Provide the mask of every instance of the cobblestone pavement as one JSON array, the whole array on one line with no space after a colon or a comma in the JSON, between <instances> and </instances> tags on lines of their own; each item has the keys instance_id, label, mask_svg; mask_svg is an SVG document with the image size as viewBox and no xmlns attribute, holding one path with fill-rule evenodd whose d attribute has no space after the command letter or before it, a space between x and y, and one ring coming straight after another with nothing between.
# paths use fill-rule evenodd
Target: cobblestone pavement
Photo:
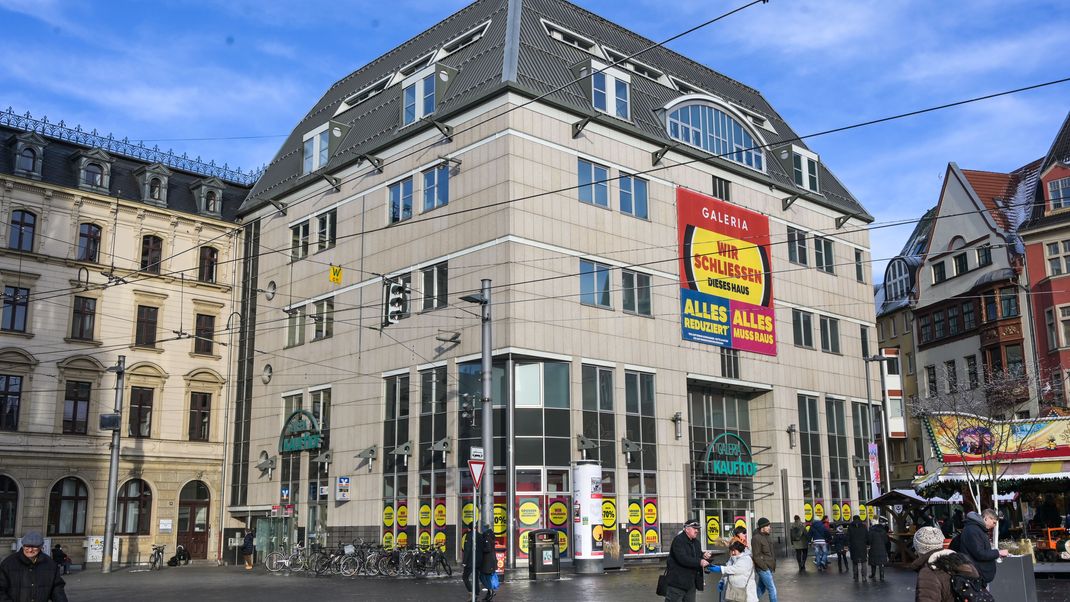
<instances>
[{"instance_id":1,"label":"cobblestone pavement","mask_svg":"<svg viewBox=\"0 0 1070 602\"><path fill-rule=\"evenodd\" d=\"M163 569L158 572L123 570L106 576L94 571L71 574L67 579L67 592L71 602L121 602L132 601L171 602L324 602L336 600L357 600L401 602L450 600L458 602L468 599L459 578L412 579L316 577L302 575L268 574L261 566L249 573L239 567L188 566ZM598 576L578 576L564 572L561 581L510 581L503 585L495 601L594 601L625 602L658 600L653 593L659 572L658 567L645 567ZM786 602L849 601L913 601L914 573L890 568L885 583L854 583L849 574L819 574L783 569L776 576L780 599ZM1070 602L1070 580L1038 579L1038 602ZM715 581L708 579L708 590L697 597L699 601L715 601Z\"/></svg>"}]
</instances>

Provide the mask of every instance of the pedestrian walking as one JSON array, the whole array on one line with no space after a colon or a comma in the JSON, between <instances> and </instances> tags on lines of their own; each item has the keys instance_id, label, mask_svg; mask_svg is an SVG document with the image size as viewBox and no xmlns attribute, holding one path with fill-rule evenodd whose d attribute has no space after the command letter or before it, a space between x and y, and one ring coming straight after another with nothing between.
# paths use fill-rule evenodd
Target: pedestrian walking
<instances>
[{"instance_id":1,"label":"pedestrian walking","mask_svg":"<svg viewBox=\"0 0 1070 602\"><path fill-rule=\"evenodd\" d=\"M992 530L998 521L997 513L992 509L986 509L980 515L975 512L969 512L966 517L964 527L961 533L956 537L957 545L953 546L957 552L961 553L970 559L986 583L991 583L995 576L996 570L996 559L1007 556L1007 550L994 549L987 531Z\"/></svg>"},{"instance_id":2,"label":"pedestrian walking","mask_svg":"<svg viewBox=\"0 0 1070 602\"><path fill-rule=\"evenodd\" d=\"M918 556L910 567L917 572L915 588L915 602L955 602L956 598L952 589L952 576L959 576L969 579L980 579L978 572L971 562L963 555L943 548L944 535L941 529L934 527L923 527L915 533L913 541L914 549Z\"/></svg>"},{"instance_id":3,"label":"pedestrian walking","mask_svg":"<svg viewBox=\"0 0 1070 602\"><path fill-rule=\"evenodd\" d=\"M724 565L711 565L707 568L707 572L722 574L726 576L719 585L725 602L758 602L758 598L753 557L742 543L737 541L729 545L730 560Z\"/></svg>"},{"instance_id":4,"label":"pedestrian walking","mask_svg":"<svg viewBox=\"0 0 1070 602\"><path fill-rule=\"evenodd\" d=\"M45 541L38 531L30 531L23 535L21 548L8 556L0 563L0 599L4 602L67 602L68 598L65 594L65 582L60 575L59 568L52 558L40 552Z\"/></svg>"},{"instance_id":5,"label":"pedestrian walking","mask_svg":"<svg viewBox=\"0 0 1070 602\"><path fill-rule=\"evenodd\" d=\"M481 560L479 569L480 579L483 586L488 590L483 602L490 602L496 596L497 588L492 585L491 581L497 570L497 557L495 551L495 540L492 528L488 526L484 528L481 539Z\"/></svg>"},{"instance_id":6,"label":"pedestrian walking","mask_svg":"<svg viewBox=\"0 0 1070 602\"><path fill-rule=\"evenodd\" d=\"M697 538L700 528L698 520L688 520L681 532L673 538L667 560L665 602L695 602L696 591L704 590L704 570L709 564L709 553L704 554Z\"/></svg>"},{"instance_id":7,"label":"pedestrian walking","mask_svg":"<svg viewBox=\"0 0 1070 602\"><path fill-rule=\"evenodd\" d=\"M70 571L71 559L62 548L61 544L58 543L54 544L50 555L57 565L61 570L63 575L68 575Z\"/></svg>"},{"instance_id":8,"label":"pedestrian walking","mask_svg":"<svg viewBox=\"0 0 1070 602\"><path fill-rule=\"evenodd\" d=\"M255 529L251 529L246 531L243 541L242 550L246 570L253 570L254 566L253 561L253 557L255 550Z\"/></svg>"},{"instance_id":9,"label":"pedestrian walking","mask_svg":"<svg viewBox=\"0 0 1070 602\"><path fill-rule=\"evenodd\" d=\"M807 534L805 525L801 520L799 515L795 515L790 530L790 537L791 543L800 572L805 572L805 565L808 554Z\"/></svg>"},{"instance_id":10,"label":"pedestrian walking","mask_svg":"<svg viewBox=\"0 0 1070 602\"><path fill-rule=\"evenodd\" d=\"M846 531L842 525L838 525L832 537L832 551L836 553L837 557L838 571L842 573L849 570L849 564L847 556L848 538Z\"/></svg>"},{"instance_id":11,"label":"pedestrian walking","mask_svg":"<svg viewBox=\"0 0 1070 602\"><path fill-rule=\"evenodd\" d=\"M814 547L814 560L816 568L820 572L826 571L828 567L828 545L831 535L821 520L814 519L811 524L809 534L810 540Z\"/></svg>"},{"instance_id":12,"label":"pedestrian walking","mask_svg":"<svg viewBox=\"0 0 1070 602\"><path fill-rule=\"evenodd\" d=\"M478 577L478 570L482 560L482 548L481 539L474 529L470 529L464 539L462 547L462 578L466 591L471 594L474 582L479 589L476 593L477 598L482 591L481 583ZM473 544L475 547L475 556L473 559Z\"/></svg>"},{"instance_id":13,"label":"pedestrian walking","mask_svg":"<svg viewBox=\"0 0 1070 602\"><path fill-rule=\"evenodd\" d=\"M882 518L879 522L871 527L868 534L868 559L870 567L869 579L875 579L878 573L880 581L885 581L885 568L889 559L889 549L890 545L889 530L886 521Z\"/></svg>"},{"instance_id":14,"label":"pedestrian walking","mask_svg":"<svg viewBox=\"0 0 1070 602\"><path fill-rule=\"evenodd\" d=\"M863 523L858 515L855 515L848 529L848 546L853 567L853 579L858 582L860 571L862 581L867 581L867 574L864 566L867 562L868 550L868 533L864 523Z\"/></svg>"},{"instance_id":15,"label":"pedestrian walking","mask_svg":"<svg viewBox=\"0 0 1070 602\"><path fill-rule=\"evenodd\" d=\"M756 594L756 599L760 599L767 591L769 594L769 602L778 602L777 591L774 581L774 575L776 568L776 558L774 546L771 537L771 523L767 518L763 517L757 521L757 530L752 540L752 559L756 573L755 578L757 583Z\"/></svg>"}]
</instances>

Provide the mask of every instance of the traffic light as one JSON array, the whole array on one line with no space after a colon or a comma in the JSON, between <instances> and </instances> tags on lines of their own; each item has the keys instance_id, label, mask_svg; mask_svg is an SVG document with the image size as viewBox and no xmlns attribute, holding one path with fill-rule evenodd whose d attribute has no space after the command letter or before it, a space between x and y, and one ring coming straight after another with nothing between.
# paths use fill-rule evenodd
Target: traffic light
<instances>
[{"instance_id":1,"label":"traffic light","mask_svg":"<svg viewBox=\"0 0 1070 602\"><path fill-rule=\"evenodd\" d=\"M387 281L386 286L387 292L386 297L384 326L396 323L403 317L408 304L409 288L401 281Z\"/></svg>"}]
</instances>

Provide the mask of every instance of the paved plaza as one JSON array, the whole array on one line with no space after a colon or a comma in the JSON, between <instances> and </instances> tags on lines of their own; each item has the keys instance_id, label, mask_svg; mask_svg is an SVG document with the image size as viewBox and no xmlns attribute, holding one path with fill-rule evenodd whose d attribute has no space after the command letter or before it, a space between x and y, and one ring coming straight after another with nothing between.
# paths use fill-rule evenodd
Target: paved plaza
<instances>
[{"instance_id":1,"label":"paved plaza","mask_svg":"<svg viewBox=\"0 0 1070 602\"><path fill-rule=\"evenodd\" d=\"M238 567L203 566L167 567L158 572L124 570L108 575L92 572L75 573L68 577L68 596L72 602L150 601L155 602L274 602L356 600L403 602L451 600L462 602L466 594L458 578L415 579L315 577L299 574L269 574L261 566L249 573ZM496 601L598 601L621 602L658 600L653 591L660 569L652 566L598 576L565 575L560 581L512 581L505 584ZM786 602L833 601L913 601L914 573L891 568L884 583L854 583L849 574L801 574L785 568L776 574L780 599ZM1038 584L1039 602L1070 602L1070 580L1039 579ZM716 601L713 579L707 581L710 586L697 600Z\"/></svg>"}]
</instances>

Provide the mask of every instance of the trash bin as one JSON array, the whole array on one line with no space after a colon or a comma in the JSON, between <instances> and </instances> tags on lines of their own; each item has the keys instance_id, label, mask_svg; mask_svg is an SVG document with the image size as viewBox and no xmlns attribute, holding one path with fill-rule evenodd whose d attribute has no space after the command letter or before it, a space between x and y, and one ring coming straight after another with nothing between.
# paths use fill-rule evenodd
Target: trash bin
<instances>
[{"instance_id":1,"label":"trash bin","mask_svg":"<svg viewBox=\"0 0 1070 602\"><path fill-rule=\"evenodd\" d=\"M533 580L546 579L560 579L560 558L558 550L558 531L551 529L542 529L529 532L529 544L531 552L529 556L529 578Z\"/></svg>"}]
</instances>

